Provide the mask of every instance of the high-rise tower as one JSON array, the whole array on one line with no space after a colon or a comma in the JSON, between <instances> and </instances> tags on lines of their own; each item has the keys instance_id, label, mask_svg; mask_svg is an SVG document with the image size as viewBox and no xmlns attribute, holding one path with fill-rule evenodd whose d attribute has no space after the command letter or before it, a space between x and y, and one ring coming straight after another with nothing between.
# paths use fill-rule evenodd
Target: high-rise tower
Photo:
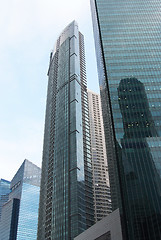
<instances>
[{"instance_id":1,"label":"high-rise tower","mask_svg":"<svg viewBox=\"0 0 161 240\"><path fill-rule=\"evenodd\" d=\"M160 0L141 0L91 0L91 4L98 68L105 133L111 192L113 210L119 207L121 212L122 228L124 235L124 239L133 240L156 240L161 239L161 66L160 62L161 56L160 45L161 31L160 12L161 4Z\"/></svg>"},{"instance_id":2,"label":"high-rise tower","mask_svg":"<svg viewBox=\"0 0 161 240\"><path fill-rule=\"evenodd\" d=\"M111 202L110 189L108 171L107 159L105 143L104 129L103 122L101 104L100 95L88 89L88 93L89 113L90 123L91 145L92 159L93 179L94 201L95 218L95 222L100 220L104 217L111 213Z\"/></svg>"},{"instance_id":3,"label":"high-rise tower","mask_svg":"<svg viewBox=\"0 0 161 240\"><path fill-rule=\"evenodd\" d=\"M41 188L40 195L38 235L38 240L60 240L72 239L87 228L93 224L93 202L92 179L91 156L89 125L88 106L86 83L85 58L84 53L84 44L83 35L79 32L77 23L74 21L63 30L56 43L55 48L52 52L50 58L50 62L48 74L49 78L48 87L46 113L44 141Z\"/></svg>"}]
</instances>

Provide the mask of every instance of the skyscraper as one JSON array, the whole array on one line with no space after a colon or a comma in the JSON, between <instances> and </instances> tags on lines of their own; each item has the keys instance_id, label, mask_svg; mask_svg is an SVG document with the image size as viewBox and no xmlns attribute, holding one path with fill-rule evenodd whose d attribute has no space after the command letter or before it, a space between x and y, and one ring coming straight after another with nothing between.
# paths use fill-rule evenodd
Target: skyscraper
<instances>
[{"instance_id":1,"label":"skyscraper","mask_svg":"<svg viewBox=\"0 0 161 240\"><path fill-rule=\"evenodd\" d=\"M89 126L88 105L86 83L86 77L83 35L79 32L77 23L74 21L66 27L57 39L55 47L51 54L48 74L49 78L48 87L46 112L44 142L42 169L42 175L40 195L38 234L38 240L61 240L72 239L87 228L93 224L93 202L92 179L91 154Z\"/></svg>"},{"instance_id":2,"label":"skyscraper","mask_svg":"<svg viewBox=\"0 0 161 240\"><path fill-rule=\"evenodd\" d=\"M103 122L101 104L100 95L88 89L88 93L89 113L90 122L91 144L92 159L93 179L94 201L95 218L95 222L100 220L111 212L111 202L110 189L108 171L107 159L105 143L104 129Z\"/></svg>"},{"instance_id":3,"label":"skyscraper","mask_svg":"<svg viewBox=\"0 0 161 240\"><path fill-rule=\"evenodd\" d=\"M160 61L161 57L160 44L161 31L160 12L161 4L160 0L148 0L144 1L134 0L129 1L125 0L91 0L91 5L93 21L99 78L105 133L111 192L113 210L119 206L121 214L122 224L124 239L134 240L148 240L152 239L156 240L161 239L161 66Z\"/></svg>"},{"instance_id":4,"label":"skyscraper","mask_svg":"<svg viewBox=\"0 0 161 240\"><path fill-rule=\"evenodd\" d=\"M2 211L2 215L0 225L0 240L23 240L21 239L35 240L37 235L38 212L39 198L40 185L41 169L34 164L29 161L25 159L23 163L20 167L12 180L10 185L11 191L9 195L9 201L3 205Z\"/></svg>"},{"instance_id":5,"label":"skyscraper","mask_svg":"<svg viewBox=\"0 0 161 240\"><path fill-rule=\"evenodd\" d=\"M1 216L2 206L8 201L10 190L10 182L4 179L0 179L0 222L1 220Z\"/></svg>"}]
</instances>

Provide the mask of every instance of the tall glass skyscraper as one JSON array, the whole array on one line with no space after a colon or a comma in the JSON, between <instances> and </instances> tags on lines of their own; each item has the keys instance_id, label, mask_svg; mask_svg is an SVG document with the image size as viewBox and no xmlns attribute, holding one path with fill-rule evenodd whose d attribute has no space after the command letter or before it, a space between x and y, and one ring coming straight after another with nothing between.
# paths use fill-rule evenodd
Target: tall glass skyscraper
<instances>
[{"instance_id":1,"label":"tall glass skyscraper","mask_svg":"<svg viewBox=\"0 0 161 240\"><path fill-rule=\"evenodd\" d=\"M58 39L54 49L51 54L48 74L49 78L48 87L46 113L44 141L41 188L40 193L39 218L38 229L38 240L63 240L72 239L87 228L92 225L94 220L93 203L92 178L91 154L89 126L88 105L86 83L86 72L85 65L84 44L83 35L79 32L77 23L74 21L63 30Z\"/></svg>"},{"instance_id":2,"label":"tall glass skyscraper","mask_svg":"<svg viewBox=\"0 0 161 240\"><path fill-rule=\"evenodd\" d=\"M124 239L133 240L156 240L161 239L161 61L161 27L160 14L161 4L160 0L91 0L91 5L93 21L99 78L104 122L107 153L108 164L109 168L112 203L113 210L119 207L121 212Z\"/></svg>"},{"instance_id":3,"label":"tall glass skyscraper","mask_svg":"<svg viewBox=\"0 0 161 240\"><path fill-rule=\"evenodd\" d=\"M10 187L11 191L9 195L9 201L3 205L2 210L2 215L0 225L0 240L20 240L24 239L31 240L35 240L37 236L38 213L39 199L40 185L41 169L34 164L29 161L25 159L23 163L15 175L11 182Z\"/></svg>"}]
</instances>

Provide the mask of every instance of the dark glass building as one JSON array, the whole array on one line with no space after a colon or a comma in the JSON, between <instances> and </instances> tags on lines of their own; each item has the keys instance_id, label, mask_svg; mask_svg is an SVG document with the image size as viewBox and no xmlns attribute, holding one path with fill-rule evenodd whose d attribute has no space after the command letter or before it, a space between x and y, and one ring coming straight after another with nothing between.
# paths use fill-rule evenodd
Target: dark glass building
<instances>
[{"instance_id":1,"label":"dark glass building","mask_svg":"<svg viewBox=\"0 0 161 240\"><path fill-rule=\"evenodd\" d=\"M112 203L113 211L119 206L122 220L122 230L124 235L124 239L133 240L156 240L161 239L161 62L161 46L160 42L161 34L161 27L160 14L161 4L160 0L141 0L91 0L91 5L96 48L100 87L105 133L110 180Z\"/></svg>"},{"instance_id":2,"label":"dark glass building","mask_svg":"<svg viewBox=\"0 0 161 240\"><path fill-rule=\"evenodd\" d=\"M89 126L88 106L86 82L85 56L84 53L84 40L83 35L79 32L77 23L74 21L63 30L58 39L54 49L51 54L48 75L49 77L48 86L46 114L44 140L41 187L40 194L38 233L37 240L63 240L72 239L94 223L94 219L92 181L91 153Z\"/></svg>"}]
</instances>

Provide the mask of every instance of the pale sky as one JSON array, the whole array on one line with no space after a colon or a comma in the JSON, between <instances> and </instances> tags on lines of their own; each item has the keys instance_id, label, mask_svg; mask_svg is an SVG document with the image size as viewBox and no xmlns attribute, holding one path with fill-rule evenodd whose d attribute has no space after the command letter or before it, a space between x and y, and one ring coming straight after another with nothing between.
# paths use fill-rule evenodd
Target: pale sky
<instances>
[{"instance_id":1,"label":"pale sky","mask_svg":"<svg viewBox=\"0 0 161 240\"><path fill-rule=\"evenodd\" d=\"M78 23L79 29L85 37L85 44L88 86L93 91L98 92L98 84L94 45L91 16L90 7L90 0L34 0L1 0L0 17L0 100L1 117L0 118L0 178L11 180L23 161L27 159L41 167L43 144L43 135L44 129L47 85L48 81L47 74L50 52L53 48L57 38L62 31L69 23L75 19Z\"/></svg>"}]
</instances>

